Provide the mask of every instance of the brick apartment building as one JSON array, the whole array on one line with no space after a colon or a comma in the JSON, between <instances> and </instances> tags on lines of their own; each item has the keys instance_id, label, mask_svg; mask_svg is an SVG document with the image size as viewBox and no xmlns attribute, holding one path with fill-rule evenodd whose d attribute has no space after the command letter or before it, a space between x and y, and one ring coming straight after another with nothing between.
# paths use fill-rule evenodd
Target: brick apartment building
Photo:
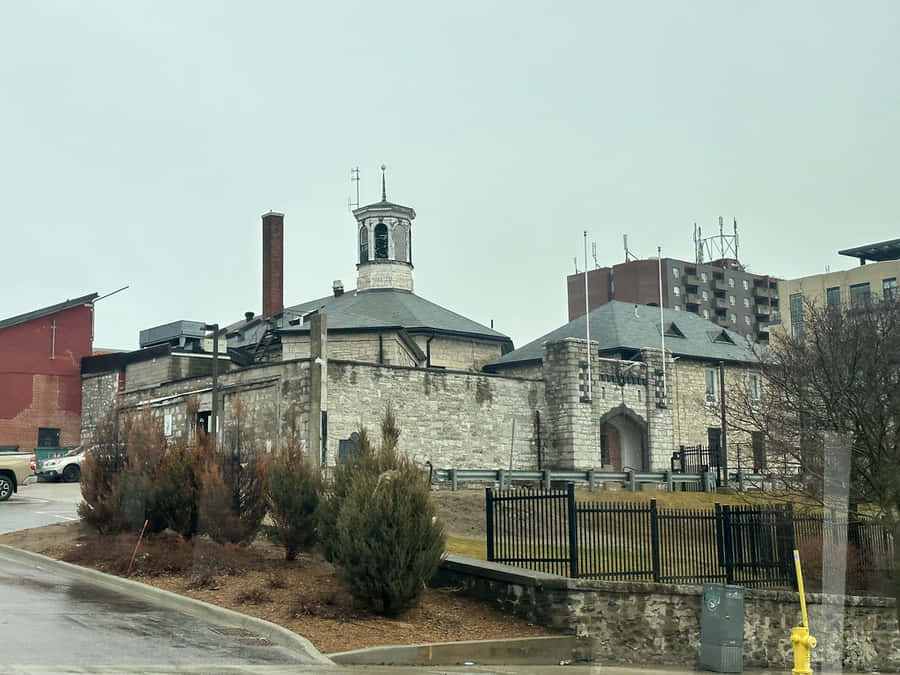
<instances>
[{"instance_id":1,"label":"brick apartment building","mask_svg":"<svg viewBox=\"0 0 900 675\"><path fill-rule=\"evenodd\" d=\"M670 258L662 258L662 298L664 307L694 313L721 326L760 341L768 340L768 323L771 315L779 312L778 281L770 276L751 274L734 258L724 258L704 263L691 262ZM659 261L655 259L643 259L587 271L589 306L592 310L614 300L642 305L658 306L660 297ZM570 321L585 314L585 273L581 272L567 276L568 317Z\"/></svg>"},{"instance_id":2,"label":"brick apartment building","mask_svg":"<svg viewBox=\"0 0 900 675\"><path fill-rule=\"evenodd\" d=\"M0 321L0 437L0 450L30 451L36 447L55 447L79 444L80 439L81 389L81 358L92 354L93 326L93 302L97 297L96 292Z\"/></svg>"}]
</instances>

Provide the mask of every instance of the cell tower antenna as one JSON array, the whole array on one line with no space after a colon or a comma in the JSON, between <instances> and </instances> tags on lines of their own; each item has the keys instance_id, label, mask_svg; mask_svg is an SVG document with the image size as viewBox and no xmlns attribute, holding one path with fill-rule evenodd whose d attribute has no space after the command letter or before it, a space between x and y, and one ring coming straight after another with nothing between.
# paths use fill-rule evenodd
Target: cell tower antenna
<instances>
[{"instance_id":1,"label":"cell tower antenna","mask_svg":"<svg viewBox=\"0 0 900 675\"><path fill-rule=\"evenodd\" d=\"M595 265L595 269L599 269L599 264L597 254L597 249L596 242L592 242L592 255Z\"/></svg>"},{"instance_id":2,"label":"cell tower antenna","mask_svg":"<svg viewBox=\"0 0 900 675\"><path fill-rule=\"evenodd\" d=\"M348 196L348 209L351 211L359 207L360 203L359 188L360 174L359 166L350 169L351 178L351 183L355 183L355 202L353 201L351 196Z\"/></svg>"},{"instance_id":3,"label":"cell tower antenna","mask_svg":"<svg viewBox=\"0 0 900 675\"><path fill-rule=\"evenodd\" d=\"M729 266L736 265L738 269L743 269L740 264L738 256L738 237L736 216L733 220L733 234L725 234L724 227L724 218L718 216L719 234L703 237L701 228L694 222L694 239L696 250L696 263L700 264L707 260L711 262L722 261L722 265Z\"/></svg>"},{"instance_id":4,"label":"cell tower antenna","mask_svg":"<svg viewBox=\"0 0 900 675\"><path fill-rule=\"evenodd\" d=\"M577 256L574 256L573 259L575 274L577 275L579 272L577 264Z\"/></svg>"},{"instance_id":5,"label":"cell tower antenna","mask_svg":"<svg viewBox=\"0 0 900 675\"><path fill-rule=\"evenodd\" d=\"M739 249L738 226L737 222L736 217L733 217L733 237L734 245L735 259L739 260L739 255L738 253Z\"/></svg>"}]
</instances>

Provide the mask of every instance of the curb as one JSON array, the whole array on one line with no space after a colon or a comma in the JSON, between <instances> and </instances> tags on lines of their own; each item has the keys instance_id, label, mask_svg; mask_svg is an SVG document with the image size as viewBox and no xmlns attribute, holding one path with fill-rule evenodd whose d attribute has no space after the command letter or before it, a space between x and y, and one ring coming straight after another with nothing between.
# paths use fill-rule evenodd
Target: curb
<instances>
[{"instance_id":1,"label":"curb","mask_svg":"<svg viewBox=\"0 0 900 675\"><path fill-rule=\"evenodd\" d=\"M329 654L329 658L341 665L446 666L472 664L485 665L560 665L565 662L590 659L591 640L569 635L526 638L517 638L493 640L480 640L424 644L381 646Z\"/></svg>"},{"instance_id":2,"label":"curb","mask_svg":"<svg viewBox=\"0 0 900 675\"><path fill-rule=\"evenodd\" d=\"M218 625L224 623L252 631L304 657L307 662L324 666L335 666L334 662L317 650L307 638L274 623L138 582L58 560L39 554L0 544L0 553L15 561L57 571L79 580L129 595L130 597L183 612Z\"/></svg>"}]
</instances>

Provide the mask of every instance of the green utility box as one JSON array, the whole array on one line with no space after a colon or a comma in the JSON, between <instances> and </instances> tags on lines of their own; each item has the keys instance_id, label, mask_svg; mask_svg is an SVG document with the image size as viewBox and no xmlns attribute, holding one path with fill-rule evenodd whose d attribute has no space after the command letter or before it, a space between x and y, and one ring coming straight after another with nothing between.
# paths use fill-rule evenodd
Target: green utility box
<instances>
[{"instance_id":1,"label":"green utility box","mask_svg":"<svg viewBox=\"0 0 900 675\"><path fill-rule=\"evenodd\" d=\"M701 643L699 665L701 669L724 673L742 673L743 658L744 590L742 586L715 584L703 584L701 620Z\"/></svg>"}]
</instances>

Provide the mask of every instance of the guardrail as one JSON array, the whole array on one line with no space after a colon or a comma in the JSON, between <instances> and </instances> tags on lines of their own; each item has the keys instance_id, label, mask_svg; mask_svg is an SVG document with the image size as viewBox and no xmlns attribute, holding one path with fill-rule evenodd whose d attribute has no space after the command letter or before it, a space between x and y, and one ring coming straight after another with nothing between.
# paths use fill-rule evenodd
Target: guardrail
<instances>
[{"instance_id":1,"label":"guardrail","mask_svg":"<svg viewBox=\"0 0 900 675\"><path fill-rule=\"evenodd\" d=\"M708 472L689 474L669 471L659 472L641 472L628 470L619 472L588 470L584 471L566 470L536 470L434 469L433 480L439 483L449 482L453 491L458 490L460 483L477 481L497 483L502 490L508 488L515 482L525 482L538 483L545 489L550 489L553 482L586 483L591 492L600 483L618 483L634 492L643 484L665 485L668 491L674 491L682 486L689 486L698 491L711 492L716 491L716 472ZM761 489L767 477L760 474L749 474L739 473L735 478L740 490L753 486Z\"/></svg>"}]
</instances>

